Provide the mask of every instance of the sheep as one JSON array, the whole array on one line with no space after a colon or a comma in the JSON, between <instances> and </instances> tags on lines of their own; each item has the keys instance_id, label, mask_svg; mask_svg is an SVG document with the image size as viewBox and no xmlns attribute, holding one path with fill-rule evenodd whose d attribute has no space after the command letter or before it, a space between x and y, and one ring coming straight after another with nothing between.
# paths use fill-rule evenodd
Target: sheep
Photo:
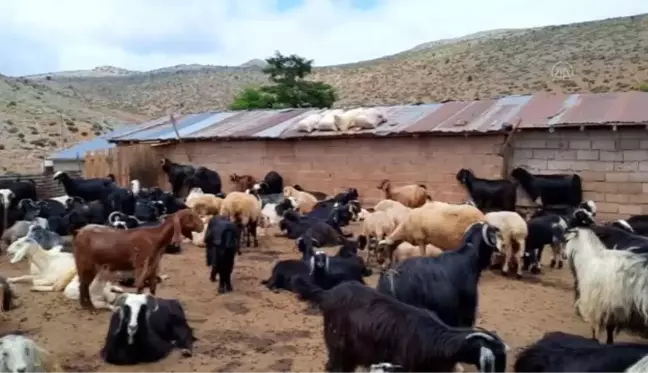
<instances>
[{"instance_id":1,"label":"sheep","mask_svg":"<svg viewBox=\"0 0 648 373\"><path fill-rule=\"evenodd\" d=\"M5 313L6 312L16 307L17 306L15 301L17 297L15 293L9 283L5 277L0 276L0 317L4 319L6 318Z\"/></svg>"},{"instance_id":2,"label":"sheep","mask_svg":"<svg viewBox=\"0 0 648 373\"><path fill-rule=\"evenodd\" d=\"M475 207L467 205L455 205L434 201L428 203L421 207L413 209L407 216L386 239L379 241L378 250L388 250L390 256L397 245L404 241L420 246L422 256L424 254L424 244L431 244L443 250L451 250L459 246L463 240L465 231L474 223L485 220L484 214Z\"/></svg>"},{"instance_id":3,"label":"sheep","mask_svg":"<svg viewBox=\"0 0 648 373\"><path fill-rule=\"evenodd\" d=\"M612 345L606 345L581 336L560 332L548 332L542 338L522 350L519 354L514 364L514 372L621 372L626 371L643 358L648 355L648 345L637 343L620 343ZM646 372L645 368L638 372Z\"/></svg>"},{"instance_id":4,"label":"sheep","mask_svg":"<svg viewBox=\"0 0 648 373\"><path fill-rule=\"evenodd\" d=\"M257 184L257 180L253 176L249 175L239 175L235 173L230 175L230 181L234 184L235 188L234 190L242 192L252 188Z\"/></svg>"},{"instance_id":5,"label":"sheep","mask_svg":"<svg viewBox=\"0 0 648 373\"><path fill-rule=\"evenodd\" d=\"M256 229L258 224L261 219L261 203L254 195L242 192L235 191L228 194L223 201L221 206L220 215L226 217L231 221L237 224L239 228L239 234L242 234L244 227L247 231L247 246L250 247L250 235L253 239L254 247L258 247L258 242Z\"/></svg>"},{"instance_id":6,"label":"sheep","mask_svg":"<svg viewBox=\"0 0 648 373\"><path fill-rule=\"evenodd\" d=\"M543 175L533 175L523 168L517 167L511 171L511 177L518 181L523 189L533 201L542 206L561 205L576 207L582 202L582 184L581 179L578 174L566 175L555 174Z\"/></svg>"},{"instance_id":7,"label":"sheep","mask_svg":"<svg viewBox=\"0 0 648 373\"><path fill-rule=\"evenodd\" d=\"M393 265L404 261L410 258L421 256L421 252L419 247L413 245L408 242L402 242L397 246L389 258L386 250L377 250L375 255L377 264L384 270L386 270ZM439 257L444 251L434 245L428 244L425 247L425 252L424 256L429 257Z\"/></svg>"},{"instance_id":8,"label":"sheep","mask_svg":"<svg viewBox=\"0 0 648 373\"><path fill-rule=\"evenodd\" d=\"M62 368L49 352L45 350L28 337L20 334L9 334L0 338L0 372L7 372L19 373L30 372L65 372Z\"/></svg>"},{"instance_id":9,"label":"sheep","mask_svg":"<svg viewBox=\"0 0 648 373\"><path fill-rule=\"evenodd\" d=\"M131 365L139 363L146 363L158 361L167 356L174 346L180 348L183 356L188 357L192 355L193 344L196 339L193 335L193 330L188 324L183 308L178 300L157 298L147 294L125 294L119 296L116 302L117 309L111 316L109 326L104 345L100 352L101 358L108 363L116 365Z\"/></svg>"},{"instance_id":10,"label":"sheep","mask_svg":"<svg viewBox=\"0 0 648 373\"><path fill-rule=\"evenodd\" d=\"M358 241L360 250L367 248L367 261L369 265L375 255L377 242L384 239L394 231L397 225L394 220L393 216L387 211L377 211L368 214L364 219L361 227L361 231L358 237Z\"/></svg>"},{"instance_id":11,"label":"sheep","mask_svg":"<svg viewBox=\"0 0 648 373\"><path fill-rule=\"evenodd\" d=\"M376 187L380 190L384 191L385 197L387 199L392 199L399 202L407 207L416 208L425 204L430 198L424 185L411 184L392 189L389 179L385 179Z\"/></svg>"},{"instance_id":12,"label":"sheep","mask_svg":"<svg viewBox=\"0 0 648 373\"><path fill-rule=\"evenodd\" d=\"M311 133L315 128L322 116L318 113L314 113L309 115L302 119L297 122L296 127L297 131Z\"/></svg>"},{"instance_id":13,"label":"sheep","mask_svg":"<svg viewBox=\"0 0 648 373\"><path fill-rule=\"evenodd\" d=\"M477 178L471 170L467 169L462 169L457 173L456 178L467 190L470 195L472 200L481 211L496 211L500 210L509 211L515 211L517 195L517 187L515 183L509 180L494 180Z\"/></svg>"},{"instance_id":14,"label":"sheep","mask_svg":"<svg viewBox=\"0 0 648 373\"><path fill-rule=\"evenodd\" d=\"M566 235L566 246L563 254L568 260L576 283L575 290L576 296L575 307L578 315L586 322L590 324L593 339L597 340L601 329L605 327L607 334L607 343L612 345L615 331L627 330L645 336L648 323L648 287L646 279L645 269L648 264L648 258L644 255L625 250L608 250L603 243L587 225L591 225L591 217L582 211L577 211L575 217L579 219L573 228L568 229Z\"/></svg>"},{"instance_id":15,"label":"sheep","mask_svg":"<svg viewBox=\"0 0 648 373\"><path fill-rule=\"evenodd\" d=\"M304 191L300 191L295 188L290 186L286 186L283 191L285 198L293 197L297 202L298 208L301 213L306 214L313 210L318 201L314 196L309 193Z\"/></svg>"},{"instance_id":16,"label":"sheep","mask_svg":"<svg viewBox=\"0 0 648 373\"><path fill-rule=\"evenodd\" d=\"M451 326L460 326L469 327L474 325L476 315L478 299L477 288L481 273L490 263L491 257L494 252L501 252L501 234L500 229L485 222L478 222L471 225L465 232L463 241L455 251L446 252L437 257L416 257L403 261L389 271L382 273L378 282L377 290L382 293L391 295L403 302L435 312L444 322Z\"/></svg>"},{"instance_id":17,"label":"sheep","mask_svg":"<svg viewBox=\"0 0 648 373\"><path fill-rule=\"evenodd\" d=\"M323 332L328 352L325 370L331 372L354 372L359 365L366 367L386 361L402 367L403 371L412 372L450 372L460 363L472 364L478 367L481 372L504 372L506 365L506 357L509 347L494 333L479 328L460 328L448 326L432 312L405 304L356 282L345 282L329 290L323 290L304 278L294 280L299 296L318 306L322 311L324 322Z\"/></svg>"},{"instance_id":18,"label":"sheep","mask_svg":"<svg viewBox=\"0 0 648 373\"><path fill-rule=\"evenodd\" d=\"M515 264L516 270L516 278L522 279L524 253L526 252L525 246L528 233L528 229L527 224L523 218L516 212L512 211L496 211L487 213L485 217L486 222L499 228L502 235L503 243L504 262L501 270L502 274L506 276L509 270L509 265L512 260Z\"/></svg>"},{"instance_id":19,"label":"sheep","mask_svg":"<svg viewBox=\"0 0 648 373\"><path fill-rule=\"evenodd\" d=\"M220 213L223 202L223 199L216 196L212 194L204 193L206 194L195 195L197 194L190 194L186 201L186 205L200 216L211 215L216 215Z\"/></svg>"},{"instance_id":20,"label":"sheep","mask_svg":"<svg viewBox=\"0 0 648 373\"><path fill-rule=\"evenodd\" d=\"M278 194L282 194L284 185L282 176L276 171L270 171L264 176L264 180L254 185L252 189L257 192L261 195Z\"/></svg>"},{"instance_id":21,"label":"sheep","mask_svg":"<svg viewBox=\"0 0 648 373\"><path fill-rule=\"evenodd\" d=\"M219 285L218 292L222 294L233 291L231 280L231 275L234 267L236 254L239 250L239 230L237 226L226 218L215 216L208 222L205 235L206 259L207 266L212 266L209 278L212 282L216 282L216 274L218 274L219 280Z\"/></svg>"},{"instance_id":22,"label":"sheep","mask_svg":"<svg viewBox=\"0 0 648 373\"><path fill-rule=\"evenodd\" d=\"M136 281L137 292L140 293L148 283L151 293L155 295L159 263L164 250L169 244L173 243L179 246L183 236L191 238L191 232L203 231L204 225L197 215L190 210L185 209L168 216L164 222L156 227L147 227L124 231L120 231L107 227L95 225L88 225L80 230L75 239L75 246L74 257L80 281L80 303L82 307L89 309L94 308L91 302L88 288L95 276L98 268L108 267L111 271L120 270L133 270Z\"/></svg>"},{"instance_id":23,"label":"sheep","mask_svg":"<svg viewBox=\"0 0 648 373\"><path fill-rule=\"evenodd\" d=\"M327 199L328 198L327 194L319 191L309 190L304 189L303 187L297 184L295 184L291 187L293 188L299 192L304 192L309 194L313 196L318 201L322 201ZM286 195L285 188L283 189L284 196Z\"/></svg>"}]
</instances>

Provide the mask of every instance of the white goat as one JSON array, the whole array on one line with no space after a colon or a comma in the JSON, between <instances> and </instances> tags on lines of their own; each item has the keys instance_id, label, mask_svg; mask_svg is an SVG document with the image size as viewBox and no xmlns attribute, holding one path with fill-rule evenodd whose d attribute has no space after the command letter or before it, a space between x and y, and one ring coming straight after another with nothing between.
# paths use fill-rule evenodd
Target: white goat
<instances>
[{"instance_id":1,"label":"white goat","mask_svg":"<svg viewBox=\"0 0 648 373\"><path fill-rule=\"evenodd\" d=\"M48 251L42 249L38 243L26 237L24 237L13 243L8 249L8 252L13 255L10 263L14 264L17 263L26 257L30 263L30 274L6 279L10 283L25 282L32 281L32 291L60 291L67 283L58 285L57 282L66 276L68 272L72 268L76 268L73 254L61 252L61 246L55 247ZM55 286L56 290L48 290L54 288Z\"/></svg>"},{"instance_id":2,"label":"white goat","mask_svg":"<svg viewBox=\"0 0 648 373\"><path fill-rule=\"evenodd\" d=\"M648 263L648 257L626 250L608 250L592 230L588 228L579 227L566 231L567 242L563 254L569 261L576 284L576 297L575 306L577 313L582 319L590 324L593 338L598 340L601 328L606 328L608 345L613 343L614 333L624 329L645 335L648 327L648 274L646 270Z\"/></svg>"},{"instance_id":3,"label":"white goat","mask_svg":"<svg viewBox=\"0 0 648 373\"><path fill-rule=\"evenodd\" d=\"M63 371L61 367L53 361L50 354L30 339L22 335L10 334L0 338L0 372L24 373L25 372L52 372Z\"/></svg>"}]
</instances>

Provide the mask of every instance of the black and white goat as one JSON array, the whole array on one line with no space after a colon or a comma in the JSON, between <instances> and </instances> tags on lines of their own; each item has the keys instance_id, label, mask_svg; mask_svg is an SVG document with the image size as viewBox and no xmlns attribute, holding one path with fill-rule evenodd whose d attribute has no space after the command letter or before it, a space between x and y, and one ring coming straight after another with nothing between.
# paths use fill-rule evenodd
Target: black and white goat
<instances>
[{"instance_id":1,"label":"black and white goat","mask_svg":"<svg viewBox=\"0 0 648 373\"><path fill-rule=\"evenodd\" d=\"M510 348L495 334L478 328L459 328L448 326L433 313L427 310L408 305L356 282L346 282L326 291L318 287L306 279L300 278L294 282L300 296L318 306L322 311L324 322L324 338L328 352L328 359L325 369L330 372L353 372L359 366L367 367L386 362L401 367L404 372L450 372L460 363L470 364L478 367L481 372L504 372L506 365L506 355Z\"/></svg>"},{"instance_id":2,"label":"black and white goat","mask_svg":"<svg viewBox=\"0 0 648 373\"><path fill-rule=\"evenodd\" d=\"M174 346L181 349L183 356L191 356L194 340L193 331L187 322L183 308L178 300L156 298L147 294L136 294L124 293L119 296L114 305L118 307L111 317L108 332L100 355L108 363L118 365L133 365L138 363L153 362L158 361L167 356Z\"/></svg>"},{"instance_id":3,"label":"black and white goat","mask_svg":"<svg viewBox=\"0 0 648 373\"><path fill-rule=\"evenodd\" d=\"M283 196L283 189L284 185L282 176L275 171L270 171L264 176L264 180L254 185L252 189L262 195L279 195Z\"/></svg>"},{"instance_id":4,"label":"black and white goat","mask_svg":"<svg viewBox=\"0 0 648 373\"><path fill-rule=\"evenodd\" d=\"M648 253L648 237L643 236L633 233L633 230L623 220L619 220L606 225L593 225L589 227L605 245L608 249L617 250L628 250L637 253Z\"/></svg>"},{"instance_id":5,"label":"black and white goat","mask_svg":"<svg viewBox=\"0 0 648 373\"><path fill-rule=\"evenodd\" d=\"M593 339L597 340L601 329L605 327L607 334L607 344L613 343L614 334L624 329L646 337L648 328L648 273L644 270L648 265L648 259L645 255L627 250L609 250L589 226L592 222L585 211L576 211L577 226L568 230L564 254L568 259L575 281L575 307L578 315L591 325Z\"/></svg>"},{"instance_id":6,"label":"black and white goat","mask_svg":"<svg viewBox=\"0 0 648 373\"><path fill-rule=\"evenodd\" d=\"M467 169L462 169L457 173L456 178L467 190L477 208L484 212L497 211L515 211L515 207L517 195L517 185L509 180L494 180L477 178L471 170Z\"/></svg>"},{"instance_id":7,"label":"black and white goat","mask_svg":"<svg viewBox=\"0 0 648 373\"><path fill-rule=\"evenodd\" d=\"M611 345L602 344L598 342L581 336L560 332L551 332L545 334L541 339L523 349L518 355L514 365L514 372L624 372L645 356L648 356L648 345L636 343L619 343Z\"/></svg>"},{"instance_id":8,"label":"black and white goat","mask_svg":"<svg viewBox=\"0 0 648 373\"><path fill-rule=\"evenodd\" d=\"M214 216L208 223L204 239L206 250L206 262L207 266L211 266L210 281L215 282L218 273L219 283L218 292L222 294L233 291L231 280L231 275L233 271L236 256L240 249L239 244L239 229L236 224L221 216Z\"/></svg>"},{"instance_id":9,"label":"black and white goat","mask_svg":"<svg viewBox=\"0 0 648 373\"><path fill-rule=\"evenodd\" d=\"M390 295L403 302L435 312L444 322L451 326L469 327L474 325L478 303L478 284L481 272L489 266L492 254L496 252L501 252L502 242L501 233L498 228L483 222L479 222L472 225L466 230L462 244L457 250L445 252L438 257L417 257L404 260L388 271L381 274L377 287L378 292Z\"/></svg>"},{"instance_id":10,"label":"black and white goat","mask_svg":"<svg viewBox=\"0 0 648 373\"><path fill-rule=\"evenodd\" d=\"M316 251L310 256L309 263L310 275L316 285L326 290L334 287L344 282L355 281L365 285L364 277L370 276L372 273L365 265L363 259L357 256L353 257L329 256L323 251Z\"/></svg>"},{"instance_id":11,"label":"black and white goat","mask_svg":"<svg viewBox=\"0 0 648 373\"><path fill-rule=\"evenodd\" d=\"M648 215L634 215L624 221L632 228L634 233L644 236L648 236Z\"/></svg>"}]
</instances>

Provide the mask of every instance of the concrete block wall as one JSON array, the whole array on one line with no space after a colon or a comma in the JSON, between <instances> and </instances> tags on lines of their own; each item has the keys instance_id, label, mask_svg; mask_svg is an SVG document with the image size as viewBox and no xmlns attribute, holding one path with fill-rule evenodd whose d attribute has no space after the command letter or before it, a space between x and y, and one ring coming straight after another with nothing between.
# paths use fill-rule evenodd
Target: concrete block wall
<instances>
[{"instance_id":1,"label":"concrete block wall","mask_svg":"<svg viewBox=\"0 0 648 373\"><path fill-rule=\"evenodd\" d=\"M514 148L511 167L526 166L531 173L549 174L572 173L579 174L583 182L584 198L594 200L597 204L602 219L616 219L638 214L648 214L648 129L625 129L620 125L615 133L609 128L596 130L590 129L583 131L576 130L558 129L552 134L547 131L535 132L520 132L515 135ZM518 200L522 205L530 203L522 191Z\"/></svg>"},{"instance_id":2,"label":"concrete block wall","mask_svg":"<svg viewBox=\"0 0 648 373\"><path fill-rule=\"evenodd\" d=\"M382 179L391 179L393 187L413 183L425 184L432 198L449 202L461 202L467 198L467 192L457 183L455 175L463 167L472 168L479 177L500 178L503 165L502 159L497 154L503 141L503 136L460 137L382 138L364 139L331 139L284 141L255 141L203 142L167 146L158 148L161 153L175 162L202 165L218 171L224 184L224 190L229 191L232 187L229 178L230 173L249 174L261 179L268 171L275 170L283 176L286 184L299 184L305 188L334 194L348 187L354 187L358 189L364 202L372 204L384 197L376 187ZM193 162L187 160L187 151Z\"/></svg>"},{"instance_id":3,"label":"concrete block wall","mask_svg":"<svg viewBox=\"0 0 648 373\"><path fill-rule=\"evenodd\" d=\"M33 174L20 175L20 180L32 180L36 183L37 194L40 199L60 196L65 194L64 188L56 181L52 179L52 175ZM13 176L1 175L0 180L16 180L17 176ZM67 172L72 177L80 177L82 172Z\"/></svg>"}]
</instances>

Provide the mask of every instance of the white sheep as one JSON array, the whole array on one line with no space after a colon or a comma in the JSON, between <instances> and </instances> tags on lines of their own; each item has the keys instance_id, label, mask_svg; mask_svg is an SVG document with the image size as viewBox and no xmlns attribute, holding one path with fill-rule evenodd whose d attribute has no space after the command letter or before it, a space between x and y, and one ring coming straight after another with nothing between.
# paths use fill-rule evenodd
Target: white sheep
<instances>
[{"instance_id":1,"label":"white sheep","mask_svg":"<svg viewBox=\"0 0 648 373\"><path fill-rule=\"evenodd\" d=\"M233 191L228 194L222 203L219 215L226 217L231 221L238 224L246 229L250 229L250 225L254 225L254 232L248 232L254 235L255 243L257 235L256 229L262 218L261 209L261 202L255 195L242 192Z\"/></svg>"},{"instance_id":2,"label":"white sheep","mask_svg":"<svg viewBox=\"0 0 648 373\"><path fill-rule=\"evenodd\" d=\"M209 222L213 216L211 215L205 215L207 216L202 216L201 219L203 222L204 226L203 231L199 232L192 232L192 238L191 242L195 245L199 247L205 247L204 238L208 225Z\"/></svg>"},{"instance_id":3,"label":"white sheep","mask_svg":"<svg viewBox=\"0 0 648 373\"><path fill-rule=\"evenodd\" d=\"M340 115L345 111L337 108L332 110L328 110L322 113L321 117L315 127L318 131L337 131L338 127L336 126L335 115Z\"/></svg>"},{"instance_id":4,"label":"white sheep","mask_svg":"<svg viewBox=\"0 0 648 373\"><path fill-rule=\"evenodd\" d=\"M219 214L223 201L223 199L212 194L207 193L197 194L190 194L186 200L185 205L201 216L214 215Z\"/></svg>"},{"instance_id":5,"label":"white sheep","mask_svg":"<svg viewBox=\"0 0 648 373\"><path fill-rule=\"evenodd\" d=\"M497 211L488 213L485 216L487 222L492 225L500 229L502 237L502 251L504 254L504 261L502 267L502 273L507 276L509 269L509 264L511 260L515 261L517 278L522 278L522 262L525 251L525 244L528 233L526 221L517 212L509 211Z\"/></svg>"},{"instance_id":6,"label":"white sheep","mask_svg":"<svg viewBox=\"0 0 648 373\"><path fill-rule=\"evenodd\" d=\"M284 197L287 198L293 197L297 204L298 208L301 213L305 214L311 211L318 202L316 198L308 192L300 191L291 186L287 186L283 188Z\"/></svg>"},{"instance_id":7,"label":"white sheep","mask_svg":"<svg viewBox=\"0 0 648 373\"><path fill-rule=\"evenodd\" d=\"M390 259L385 251L377 251L377 258L378 264L387 264L383 269L387 268L394 264L398 263L410 258L421 256L420 248L408 242L402 242L396 247ZM443 253L442 249L428 243L425 247L425 251L424 256L437 257ZM389 262L386 260L389 259Z\"/></svg>"},{"instance_id":8,"label":"white sheep","mask_svg":"<svg viewBox=\"0 0 648 373\"><path fill-rule=\"evenodd\" d=\"M412 209L397 201L389 199L378 201L374 208L374 211L389 211L394 221L397 226L405 219L411 210Z\"/></svg>"},{"instance_id":9,"label":"white sheep","mask_svg":"<svg viewBox=\"0 0 648 373\"><path fill-rule=\"evenodd\" d=\"M368 265L370 265L372 260L375 256L375 250L378 241L383 239L387 236L390 235L397 226L392 216L389 211L375 211L372 213L368 213L364 219L361 226L361 231L358 237L359 250L367 249L367 256L366 260Z\"/></svg>"},{"instance_id":10,"label":"white sheep","mask_svg":"<svg viewBox=\"0 0 648 373\"><path fill-rule=\"evenodd\" d=\"M484 214L475 207L467 205L455 205L437 201L432 201L419 208L412 209L402 223L385 239L379 242L379 250L384 245L390 254L401 242L406 241L418 246L424 256L424 245L431 244L443 250L453 250L461 245L466 228L477 222L486 220Z\"/></svg>"},{"instance_id":11,"label":"white sheep","mask_svg":"<svg viewBox=\"0 0 648 373\"><path fill-rule=\"evenodd\" d=\"M320 120L322 116L322 115L318 113L314 113L307 116L299 121L298 122L296 126L297 131L302 132L307 132L309 133L313 131Z\"/></svg>"},{"instance_id":12,"label":"white sheep","mask_svg":"<svg viewBox=\"0 0 648 373\"><path fill-rule=\"evenodd\" d=\"M568 260L574 276L576 297L575 306L577 315L590 325L593 338L598 340L601 329L606 327L608 344L612 344L615 332L626 330L645 336L648 328L648 274L645 269L648 265L648 256L628 250L609 250L590 228L578 227L567 230L566 236L567 240L563 254Z\"/></svg>"}]
</instances>

